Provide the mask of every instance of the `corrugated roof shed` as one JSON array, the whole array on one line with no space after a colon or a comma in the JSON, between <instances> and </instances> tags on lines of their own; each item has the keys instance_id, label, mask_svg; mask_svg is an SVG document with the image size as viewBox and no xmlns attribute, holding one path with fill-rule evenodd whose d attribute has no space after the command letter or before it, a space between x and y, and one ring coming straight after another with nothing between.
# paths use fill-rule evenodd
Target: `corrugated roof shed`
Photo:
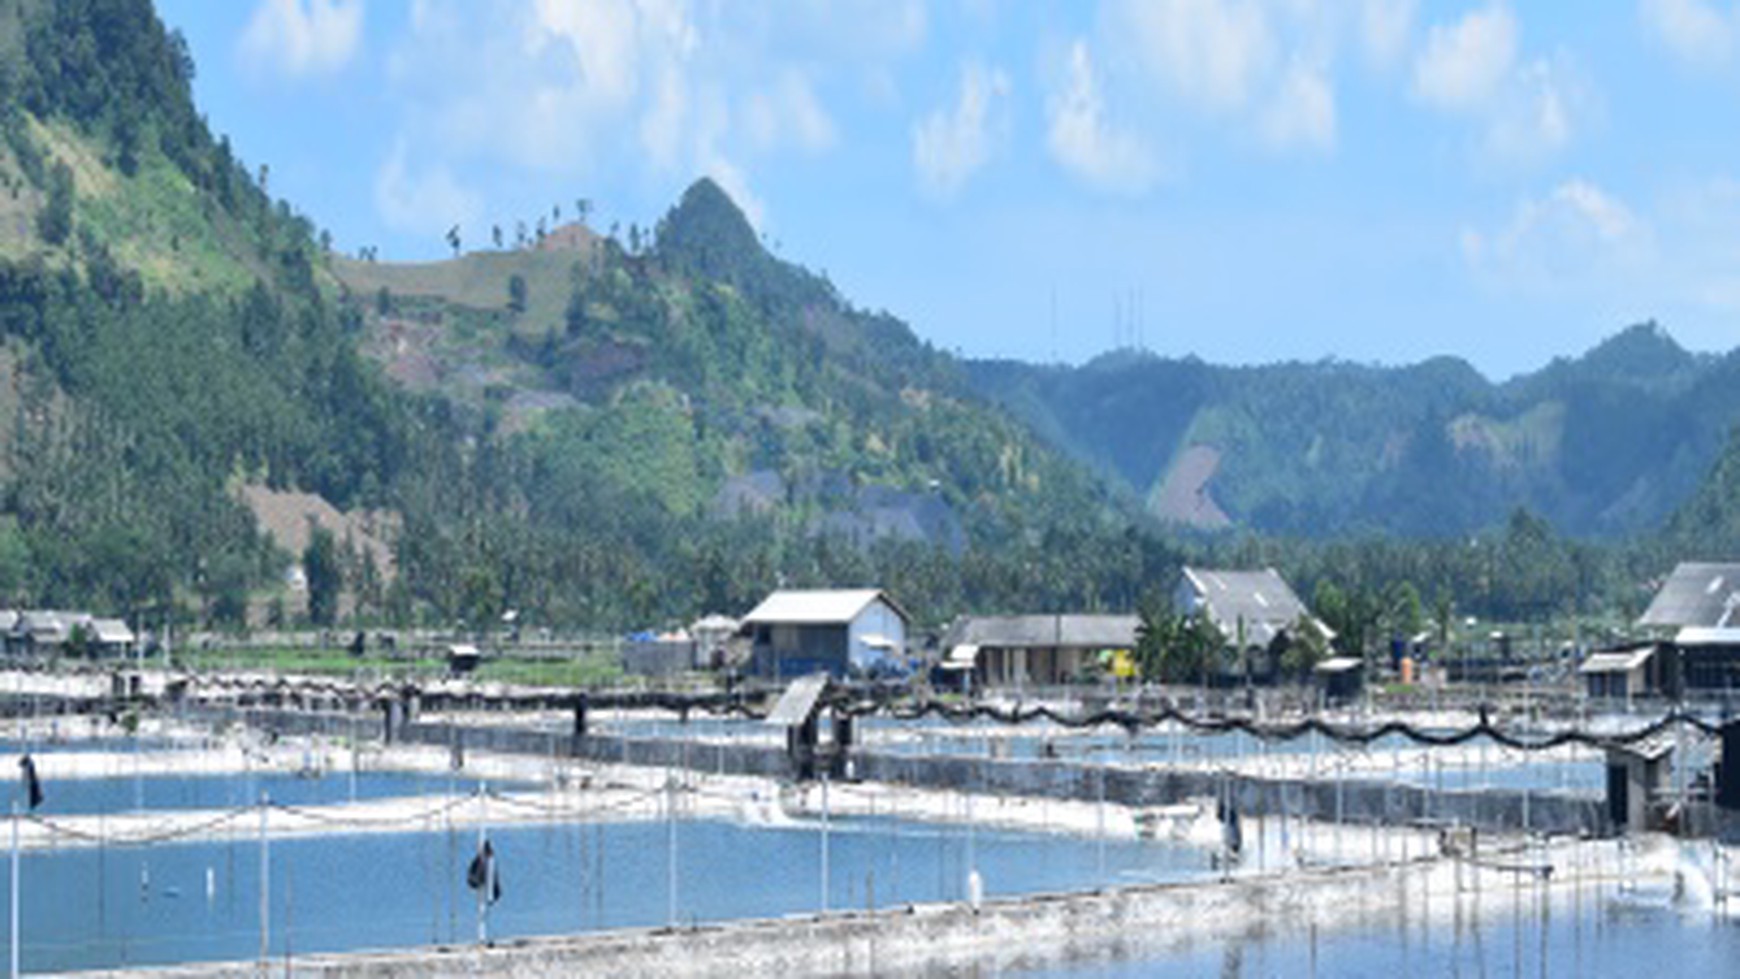
<instances>
[{"instance_id":1,"label":"corrugated roof shed","mask_svg":"<svg viewBox=\"0 0 1740 979\"><path fill-rule=\"evenodd\" d=\"M887 603L905 620L907 614L879 589L843 589L839 590L785 590L772 593L742 620L744 625L765 624L843 624L851 622L865 608L879 598Z\"/></svg>"},{"instance_id":2,"label":"corrugated roof shed","mask_svg":"<svg viewBox=\"0 0 1740 979\"><path fill-rule=\"evenodd\" d=\"M1140 618L1134 615L1067 614L967 617L956 622L945 645L969 645L998 648L1045 648L1056 647L1097 649L1134 647Z\"/></svg>"},{"instance_id":3,"label":"corrugated roof shed","mask_svg":"<svg viewBox=\"0 0 1740 979\"><path fill-rule=\"evenodd\" d=\"M1579 667L1579 674L1625 673L1644 665L1656 652L1657 646L1652 643L1630 648L1591 653Z\"/></svg>"},{"instance_id":4,"label":"corrugated roof shed","mask_svg":"<svg viewBox=\"0 0 1740 979\"><path fill-rule=\"evenodd\" d=\"M1740 604L1740 564L1683 562L1676 567L1639 620L1641 626L1720 628L1740 624L1740 615L1734 611Z\"/></svg>"},{"instance_id":5,"label":"corrugated roof shed","mask_svg":"<svg viewBox=\"0 0 1740 979\"><path fill-rule=\"evenodd\" d=\"M1271 568L1255 571L1236 571L1185 567L1183 571L1186 581L1200 598L1204 609L1222 634L1230 640L1236 640L1241 622L1247 645L1266 646L1281 632L1291 627L1302 617L1310 617L1309 611L1278 572Z\"/></svg>"}]
</instances>

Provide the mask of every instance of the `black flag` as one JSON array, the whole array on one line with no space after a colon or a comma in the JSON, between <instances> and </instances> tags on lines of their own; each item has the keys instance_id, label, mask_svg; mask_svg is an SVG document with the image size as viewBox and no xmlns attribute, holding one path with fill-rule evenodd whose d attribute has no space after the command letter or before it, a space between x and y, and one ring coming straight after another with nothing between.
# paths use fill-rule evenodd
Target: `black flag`
<instances>
[{"instance_id":1,"label":"black flag","mask_svg":"<svg viewBox=\"0 0 1740 979\"><path fill-rule=\"evenodd\" d=\"M27 754L22 757L19 762L26 797L28 809L35 810L44 800L44 796L33 759Z\"/></svg>"},{"instance_id":2,"label":"black flag","mask_svg":"<svg viewBox=\"0 0 1740 979\"><path fill-rule=\"evenodd\" d=\"M1229 794L1219 804L1217 813L1222 823L1222 842L1228 857L1234 859L1240 856L1242 849L1242 828L1236 804Z\"/></svg>"},{"instance_id":3,"label":"black flag","mask_svg":"<svg viewBox=\"0 0 1740 979\"><path fill-rule=\"evenodd\" d=\"M473 890L485 892L487 903L492 904L500 900L502 891L499 873L492 844L487 839L482 842L477 853L468 866L466 877L467 886Z\"/></svg>"}]
</instances>

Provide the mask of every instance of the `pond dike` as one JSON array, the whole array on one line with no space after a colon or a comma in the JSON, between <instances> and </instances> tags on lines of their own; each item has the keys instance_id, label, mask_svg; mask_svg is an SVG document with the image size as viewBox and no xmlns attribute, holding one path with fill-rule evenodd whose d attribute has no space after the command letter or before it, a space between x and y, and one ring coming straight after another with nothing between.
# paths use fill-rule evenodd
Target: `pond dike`
<instances>
[{"instance_id":1,"label":"pond dike","mask_svg":"<svg viewBox=\"0 0 1740 979\"><path fill-rule=\"evenodd\" d=\"M239 723L284 735L359 736L393 743L445 747L459 755L471 751L581 759L609 763L787 780L828 769L836 779L873 781L934 790L1111 803L1139 810L1228 795L1243 814L1296 817L1359 825L1463 825L1489 831L1527 831L1605 837L1616 831L1603 800L1596 796L1502 788L1434 789L1360 777L1336 779L1262 776L1157 765L1122 767L1068 760L904 755L822 744L807 756L776 745L556 732L500 724L474 725L404 720L397 710L365 715L299 709L222 707L187 704L179 709L182 717L216 724Z\"/></svg>"},{"instance_id":2,"label":"pond dike","mask_svg":"<svg viewBox=\"0 0 1740 979\"><path fill-rule=\"evenodd\" d=\"M476 975L549 976L598 975L642 977L855 976L984 974L1064 963L1140 958L1200 942L1257 936L1281 927L1335 927L1403 909L1450 905L1458 899L1443 893L1442 864L1421 861L1359 868L1299 871L1222 882L1134 885L1093 892L985 900L977 909L961 903L923 905L674 928L636 929L504 941L494 946L435 946L392 951L320 954L261 962L196 963L147 969L150 976L213 979L278 973L299 976L408 977ZM1499 906L1512 885L1496 877L1486 885L1489 907Z\"/></svg>"}]
</instances>

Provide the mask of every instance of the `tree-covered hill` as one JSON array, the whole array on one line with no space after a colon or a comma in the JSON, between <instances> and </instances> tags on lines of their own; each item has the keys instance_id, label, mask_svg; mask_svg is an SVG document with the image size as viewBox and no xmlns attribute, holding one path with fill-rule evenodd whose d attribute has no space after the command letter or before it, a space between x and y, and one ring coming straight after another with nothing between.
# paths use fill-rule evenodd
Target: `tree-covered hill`
<instances>
[{"instance_id":1,"label":"tree-covered hill","mask_svg":"<svg viewBox=\"0 0 1740 979\"><path fill-rule=\"evenodd\" d=\"M208 129L190 101L192 63L180 38L165 32L145 0L0 2L0 345L9 371L0 380L0 403L10 412L0 432L0 597L13 602L132 609L175 602L238 618L252 588L275 579L283 565L232 490L243 482L310 488L345 508L384 500L421 436L420 407L394 393L355 351L340 312L323 294L334 287L310 222L264 192L265 169L253 174Z\"/></svg>"},{"instance_id":2,"label":"tree-covered hill","mask_svg":"<svg viewBox=\"0 0 1740 979\"><path fill-rule=\"evenodd\" d=\"M1543 516L1562 531L1582 535L1608 535L1652 529L1694 490L1740 411L1740 358L1690 355L1653 323L1626 329L1585 354L1502 383L1490 383L1462 361L1444 357L1397 369L1328 362L1232 368L1126 352L1071 369L987 361L968 365L975 386L1138 495L1160 519L1205 525L1224 522L1257 531L1332 536L1356 531L1452 536L1497 523L1519 505Z\"/></svg>"},{"instance_id":3,"label":"tree-covered hill","mask_svg":"<svg viewBox=\"0 0 1740 979\"><path fill-rule=\"evenodd\" d=\"M391 377L474 418L491 456L487 469L472 464L469 482L488 500L457 498L446 483L414 498L400 559L409 573L439 579L467 546L457 529L508 538L483 547L516 549L523 564L589 554L627 589L581 588L539 599L560 617L653 616L662 592L683 608L739 609L777 582L891 582L930 615L989 605L1081 603L1131 606L1141 583L1125 574L1101 574L1105 560L1158 560L1163 545L1127 531L1129 516L1081 468L971 393L953 360L920 341L898 319L855 309L822 277L768 254L740 210L713 182L701 179L647 234L631 228L627 243L572 225L515 245L417 265L336 260L333 266L362 322L361 343ZM497 595L524 569L501 568L458 590ZM494 512L467 525L465 513Z\"/></svg>"},{"instance_id":4,"label":"tree-covered hill","mask_svg":"<svg viewBox=\"0 0 1740 979\"><path fill-rule=\"evenodd\" d=\"M927 619L968 607L1132 606L1146 567L1163 563L1164 545L1137 533L1090 476L969 391L954 365L891 317L853 309L825 279L769 255L739 211L713 183L698 182L656 228L619 238L574 225L511 248L461 250L448 262L406 266L336 257L308 219L268 194L269 167L247 167L206 126L189 97L194 63L143 0L0 1L0 409L0 601L127 610L179 607L204 620L235 622L276 588L292 559L307 565L310 613L321 621L352 607L364 619L486 622L515 607L526 621L593 627L667 624L707 611L739 611L776 584L886 584ZM302 492L396 532L390 567L370 548L315 532L302 555L275 548L244 503L288 498Z\"/></svg>"},{"instance_id":5,"label":"tree-covered hill","mask_svg":"<svg viewBox=\"0 0 1740 979\"><path fill-rule=\"evenodd\" d=\"M1733 430L1706 477L1693 495L1672 514L1661 535L1660 543L1663 548L1688 560L1731 560L1740 555L1740 426Z\"/></svg>"},{"instance_id":6,"label":"tree-covered hill","mask_svg":"<svg viewBox=\"0 0 1740 979\"><path fill-rule=\"evenodd\" d=\"M1392 370L1329 362L1235 369L1121 353L1074 370L959 361L925 344L894 316L857 308L824 277L772 255L732 201L711 181L696 182L653 228L600 231L579 220L453 243L451 260L406 265L334 255L311 221L269 194L269 167L243 165L190 101L191 59L143 0L0 0L0 603L165 611L205 623L234 624L274 603L289 563L302 564L314 621L489 623L511 608L528 624L600 628L676 624L708 611L738 612L778 585L884 585L928 624L962 611L1126 610L1166 587L1180 560L1278 566L1310 592L1338 596L1346 634L1399 596L1485 616L1538 617L1622 603L1705 527L1731 527L1740 508L1726 461L1663 539L1622 550L1568 541L1561 533L1648 528L1693 492L1740 411L1740 357L1691 357L1652 326L1629 330L1588 354L1498 386L1452 358ZM1277 534L1168 540L1140 513L1143 502ZM263 532L256 511L289 500L334 517L290 553ZM1380 531L1441 534L1481 528L1471 543L1401 540Z\"/></svg>"}]
</instances>

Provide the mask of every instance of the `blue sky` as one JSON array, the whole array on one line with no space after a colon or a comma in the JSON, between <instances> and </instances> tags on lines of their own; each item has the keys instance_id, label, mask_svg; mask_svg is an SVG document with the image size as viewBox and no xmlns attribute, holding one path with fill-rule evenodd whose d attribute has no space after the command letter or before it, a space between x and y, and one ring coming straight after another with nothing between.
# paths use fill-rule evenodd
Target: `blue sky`
<instances>
[{"instance_id":1,"label":"blue sky","mask_svg":"<svg viewBox=\"0 0 1740 979\"><path fill-rule=\"evenodd\" d=\"M1426 3L1409 0L1108 0L1102 3L880 0L740 3L721 0L157 0L161 17L187 36L199 66L195 95L214 128L347 251L369 244L394 261L440 257L446 228L459 223L466 248L486 246L490 231L590 200L595 228L650 226L696 176L711 175L736 197L780 254L827 273L854 304L894 312L932 343L970 355L1078 362L1119 345L1236 364L1327 357L1398 364L1448 352L1500 378L1582 350L1630 323L1654 318L1692 349L1729 350L1740 336L1740 3L1703 1Z\"/></svg>"}]
</instances>

